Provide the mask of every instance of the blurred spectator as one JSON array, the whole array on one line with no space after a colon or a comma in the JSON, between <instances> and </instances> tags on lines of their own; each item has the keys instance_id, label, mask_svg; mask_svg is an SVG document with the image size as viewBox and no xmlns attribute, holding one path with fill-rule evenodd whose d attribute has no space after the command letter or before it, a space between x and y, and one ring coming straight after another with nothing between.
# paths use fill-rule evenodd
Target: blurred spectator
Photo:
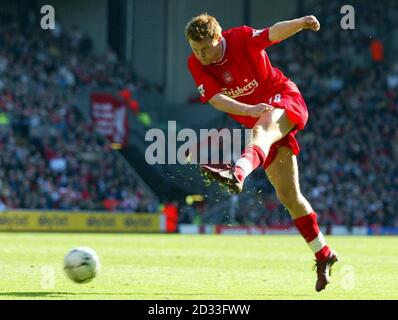
<instances>
[{"instance_id":1,"label":"blurred spectator","mask_svg":"<svg viewBox=\"0 0 398 320\"><path fill-rule=\"evenodd\" d=\"M370 48L372 59L373 61L378 62L382 62L384 59L384 47L381 41L377 39L375 39L371 41Z\"/></svg>"},{"instance_id":2,"label":"blurred spectator","mask_svg":"<svg viewBox=\"0 0 398 320\"><path fill-rule=\"evenodd\" d=\"M176 202L172 202L174 203L166 203L163 208L163 212L166 222L166 232L169 233L173 233L177 231L177 227L179 218L178 210L178 206Z\"/></svg>"},{"instance_id":3,"label":"blurred spectator","mask_svg":"<svg viewBox=\"0 0 398 320\"><path fill-rule=\"evenodd\" d=\"M131 89L125 88L120 91L119 90L119 95L127 106L135 113L133 114L138 114L139 112L139 102L134 99L133 98Z\"/></svg>"}]
</instances>

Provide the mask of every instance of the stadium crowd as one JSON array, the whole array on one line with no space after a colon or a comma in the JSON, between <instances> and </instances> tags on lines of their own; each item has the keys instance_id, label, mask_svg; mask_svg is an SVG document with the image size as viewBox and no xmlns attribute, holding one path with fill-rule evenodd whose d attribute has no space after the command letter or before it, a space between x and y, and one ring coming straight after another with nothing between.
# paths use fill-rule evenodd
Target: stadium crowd
<instances>
[{"instance_id":1,"label":"stadium crowd","mask_svg":"<svg viewBox=\"0 0 398 320\"><path fill-rule=\"evenodd\" d=\"M323 25L318 33L303 32L267 50L273 64L279 68L298 85L309 107L310 117L306 129L297 135L301 148L299 158L301 189L318 213L321 224L374 225L398 226L398 128L398 61L393 36L398 33L398 3L390 0L356 2L356 29L343 31L340 26L340 9L342 4L337 1L317 1L302 10L302 14L315 14ZM122 87L136 88L144 86L110 49L100 58L91 53L92 45L90 39L76 29L66 34L59 24L54 31L44 33L30 26L36 22L33 16L27 18L23 25L1 17L0 22L0 208L117 210L122 211L157 211L158 204L126 169L126 165L93 130L80 113L74 97L81 88ZM248 181L254 188L252 196L242 198L234 218L236 223L255 224L288 224L292 221L275 197L273 187L266 181L263 170L257 170ZM183 205L180 218L182 222L198 221L209 207L209 202L193 207Z\"/></svg>"},{"instance_id":2,"label":"stadium crowd","mask_svg":"<svg viewBox=\"0 0 398 320\"><path fill-rule=\"evenodd\" d=\"M92 42L77 29L69 33L62 32L60 25L52 32L45 32L32 26L37 23L33 15L21 24L9 17L0 18L0 210L16 208L77 210L81 209L138 212L157 212L158 206L156 199L139 183L126 162L111 149L106 141L96 133L77 107L75 95L78 90L88 86L92 89L108 86L117 87L132 85L137 85L130 70L117 60L116 56L110 49L103 57L97 57L91 53Z\"/></svg>"}]
</instances>

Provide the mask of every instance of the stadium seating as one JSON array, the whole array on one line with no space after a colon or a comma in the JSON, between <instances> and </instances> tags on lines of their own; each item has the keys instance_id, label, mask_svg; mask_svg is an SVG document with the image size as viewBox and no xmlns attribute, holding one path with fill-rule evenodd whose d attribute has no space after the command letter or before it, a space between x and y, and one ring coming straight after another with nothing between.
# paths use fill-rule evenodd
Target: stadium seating
<instances>
[{"instance_id":1,"label":"stadium seating","mask_svg":"<svg viewBox=\"0 0 398 320\"><path fill-rule=\"evenodd\" d=\"M130 70L117 62L115 55L109 50L101 60L90 53L89 39L76 36L76 30L70 34L60 33L43 33L34 29L24 28L18 23L2 21L0 31L0 151L0 209L12 208L37 209L87 210L100 210L138 212L153 212L158 210L157 199L139 182L126 162L112 150L103 138L97 135L82 114L75 100L76 92L85 88L92 90L101 87L127 85L132 81Z\"/></svg>"}]
</instances>

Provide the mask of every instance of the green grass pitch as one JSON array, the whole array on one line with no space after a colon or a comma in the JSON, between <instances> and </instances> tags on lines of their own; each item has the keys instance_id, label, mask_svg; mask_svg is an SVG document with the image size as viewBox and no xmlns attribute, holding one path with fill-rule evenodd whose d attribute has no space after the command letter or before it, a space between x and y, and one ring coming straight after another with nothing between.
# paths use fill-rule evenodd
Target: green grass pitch
<instances>
[{"instance_id":1,"label":"green grass pitch","mask_svg":"<svg viewBox=\"0 0 398 320\"><path fill-rule=\"evenodd\" d=\"M333 268L332 281L324 292L316 293L314 289L316 274L312 270L313 256L303 239L298 236L244 236L135 234L76 234L22 233L0 233L0 299L127 299L150 300L208 299L221 300L256 299L260 300L277 299L398 299L397 281L398 277L398 237L358 237L328 236L327 240L339 254L341 259ZM96 250L101 260L101 272L91 283L75 284L65 277L62 267L63 257L71 247L88 246Z\"/></svg>"}]
</instances>

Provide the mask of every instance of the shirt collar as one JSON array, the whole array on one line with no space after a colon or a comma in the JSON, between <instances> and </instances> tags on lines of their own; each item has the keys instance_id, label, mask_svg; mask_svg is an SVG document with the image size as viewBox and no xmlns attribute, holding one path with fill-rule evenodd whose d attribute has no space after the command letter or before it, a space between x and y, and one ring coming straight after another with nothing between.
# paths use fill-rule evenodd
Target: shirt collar
<instances>
[{"instance_id":1,"label":"shirt collar","mask_svg":"<svg viewBox=\"0 0 398 320\"><path fill-rule=\"evenodd\" d=\"M217 64L221 62L224 58L226 50L227 44L225 38L221 36L222 52L222 57L218 60L213 63L216 64Z\"/></svg>"}]
</instances>

